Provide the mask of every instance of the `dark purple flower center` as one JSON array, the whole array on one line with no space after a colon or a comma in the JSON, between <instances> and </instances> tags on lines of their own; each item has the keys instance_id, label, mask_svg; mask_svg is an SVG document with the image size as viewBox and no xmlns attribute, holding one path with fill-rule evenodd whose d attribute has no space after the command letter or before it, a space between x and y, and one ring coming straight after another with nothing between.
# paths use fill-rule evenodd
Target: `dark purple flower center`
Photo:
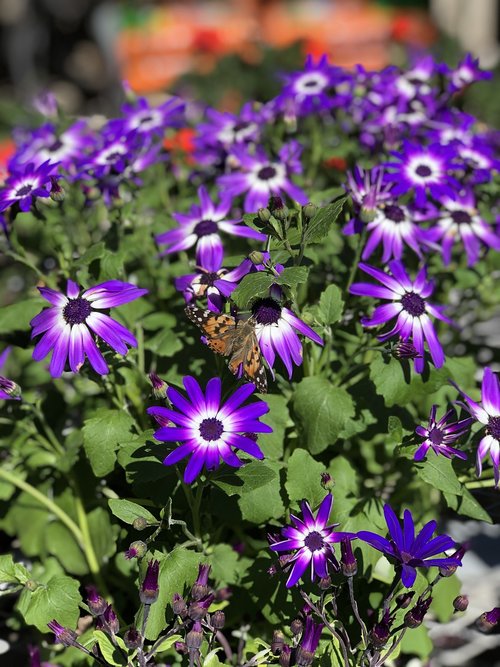
<instances>
[{"instance_id":1,"label":"dark purple flower center","mask_svg":"<svg viewBox=\"0 0 500 667\"><path fill-rule=\"evenodd\" d=\"M214 441L219 439L222 434L224 430L223 424L218 418L213 417L211 418L207 418L202 421L199 427L200 434L202 438L206 441Z\"/></svg>"},{"instance_id":2,"label":"dark purple flower center","mask_svg":"<svg viewBox=\"0 0 500 667\"><path fill-rule=\"evenodd\" d=\"M261 168L257 175L259 179L264 180L269 180L275 177L277 172L275 168L271 166L268 166Z\"/></svg>"},{"instance_id":3,"label":"dark purple flower center","mask_svg":"<svg viewBox=\"0 0 500 667\"><path fill-rule=\"evenodd\" d=\"M384 208L384 213L386 218L394 222L399 223L405 221L405 214L402 208L396 205L389 205Z\"/></svg>"},{"instance_id":4,"label":"dark purple flower center","mask_svg":"<svg viewBox=\"0 0 500 667\"><path fill-rule=\"evenodd\" d=\"M419 165L416 169L415 171L418 176L423 177L429 177L432 173L432 171L430 167L426 165Z\"/></svg>"},{"instance_id":5,"label":"dark purple flower center","mask_svg":"<svg viewBox=\"0 0 500 667\"><path fill-rule=\"evenodd\" d=\"M194 233L199 237L206 236L218 232L218 227L217 223L212 220L205 219L196 224L194 229Z\"/></svg>"},{"instance_id":6,"label":"dark purple flower center","mask_svg":"<svg viewBox=\"0 0 500 667\"><path fill-rule=\"evenodd\" d=\"M316 531L312 531L305 537L304 542L305 546L309 548L312 552L320 550L324 547L324 542L323 538L320 533Z\"/></svg>"},{"instance_id":7,"label":"dark purple flower center","mask_svg":"<svg viewBox=\"0 0 500 667\"><path fill-rule=\"evenodd\" d=\"M236 133L240 132L248 128L249 127L249 123L247 122L241 121L237 123L236 123L233 128L233 132Z\"/></svg>"},{"instance_id":8,"label":"dark purple flower center","mask_svg":"<svg viewBox=\"0 0 500 667\"><path fill-rule=\"evenodd\" d=\"M258 299L252 307L252 313L258 324L267 325L274 324L278 322L281 316L281 306L273 298L267 297L269 298Z\"/></svg>"},{"instance_id":9,"label":"dark purple flower center","mask_svg":"<svg viewBox=\"0 0 500 667\"><path fill-rule=\"evenodd\" d=\"M63 146L62 142L58 139L57 139L48 147L48 151L53 153L57 151Z\"/></svg>"},{"instance_id":10,"label":"dark purple flower center","mask_svg":"<svg viewBox=\"0 0 500 667\"><path fill-rule=\"evenodd\" d=\"M146 115L141 118L139 122L140 125L144 124L153 120L153 116L149 115Z\"/></svg>"},{"instance_id":11,"label":"dark purple flower center","mask_svg":"<svg viewBox=\"0 0 500 667\"><path fill-rule=\"evenodd\" d=\"M499 441L500 441L500 416L490 416L488 423L488 430L492 437Z\"/></svg>"},{"instance_id":12,"label":"dark purple flower center","mask_svg":"<svg viewBox=\"0 0 500 667\"><path fill-rule=\"evenodd\" d=\"M123 154L118 151L116 151L108 154L105 159L108 163L115 162L118 160L123 158Z\"/></svg>"},{"instance_id":13,"label":"dark purple flower center","mask_svg":"<svg viewBox=\"0 0 500 667\"><path fill-rule=\"evenodd\" d=\"M451 217L454 222L458 224L470 224L472 220L470 214L465 211L461 210L458 210L451 213Z\"/></svg>"},{"instance_id":14,"label":"dark purple flower center","mask_svg":"<svg viewBox=\"0 0 500 667\"><path fill-rule=\"evenodd\" d=\"M32 184L26 184L22 186L21 186L15 193L17 197L24 197L28 195L32 192Z\"/></svg>"},{"instance_id":15,"label":"dark purple flower center","mask_svg":"<svg viewBox=\"0 0 500 667\"><path fill-rule=\"evenodd\" d=\"M87 318L91 313L91 303L83 298L79 297L74 299L70 299L63 310L63 317L68 324L73 325L84 323Z\"/></svg>"},{"instance_id":16,"label":"dark purple flower center","mask_svg":"<svg viewBox=\"0 0 500 667\"><path fill-rule=\"evenodd\" d=\"M441 445L443 441L444 437L444 433L438 428L437 427L433 427L430 431L428 436L431 441L433 445Z\"/></svg>"},{"instance_id":17,"label":"dark purple flower center","mask_svg":"<svg viewBox=\"0 0 500 667\"><path fill-rule=\"evenodd\" d=\"M219 276L217 272L208 272L200 275L199 282L199 284L204 285L211 286L213 285L215 281L219 279Z\"/></svg>"},{"instance_id":18,"label":"dark purple flower center","mask_svg":"<svg viewBox=\"0 0 500 667\"><path fill-rule=\"evenodd\" d=\"M415 317L421 316L425 311L425 302L423 298L419 295L414 292L410 292L404 294L401 299L402 304L404 309L411 315Z\"/></svg>"}]
</instances>

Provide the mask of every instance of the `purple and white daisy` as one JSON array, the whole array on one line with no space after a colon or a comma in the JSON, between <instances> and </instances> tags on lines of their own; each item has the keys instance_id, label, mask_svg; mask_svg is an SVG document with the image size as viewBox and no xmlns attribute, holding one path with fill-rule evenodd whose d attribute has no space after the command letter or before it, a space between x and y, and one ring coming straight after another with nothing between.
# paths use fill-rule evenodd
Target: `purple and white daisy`
<instances>
[{"instance_id":1,"label":"purple and white daisy","mask_svg":"<svg viewBox=\"0 0 500 667\"><path fill-rule=\"evenodd\" d=\"M261 400L247 405L242 405L255 392L255 385L248 383L243 385L223 402L221 396L222 381L217 376L209 380L204 394L196 379L187 375L183 380L188 399L171 386L167 390L167 398L174 408L155 407L149 408L147 412L157 420L170 420L175 426L165 426L157 430L154 435L156 439L165 442L183 442L180 446L169 454L163 461L164 465L174 465L186 457L190 457L184 473L184 482L191 483L199 475L204 467L208 470L215 470L220 466L221 460L230 466L238 468L244 464L233 450L239 450L254 458L263 459L264 455L253 438L248 437L247 433L271 433L273 428L260 422L260 418L269 411L268 405Z\"/></svg>"},{"instance_id":2,"label":"purple and white daisy","mask_svg":"<svg viewBox=\"0 0 500 667\"><path fill-rule=\"evenodd\" d=\"M445 356L435 331L431 317L453 324L443 313L443 307L432 304L428 300L434 290L434 283L427 279L426 267L421 268L414 281L410 279L401 261L394 260L389 263L391 275L364 263L359 263L359 268L380 282L381 286L368 283L355 283L349 288L352 294L389 300L392 302L377 307L371 318L362 318L361 323L366 327L374 327L384 324L397 317L394 327L388 332L379 336L379 340L385 341L397 335L404 341L411 340L420 357L413 359L416 373L422 373L424 366L424 340L426 340L433 363L438 368L444 364Z\"/></svg>"},{"instance_id":3,"label":"purple and white daisy","mask_svg":"<svg viewBox=\"0 0 500 667\"><path fill-rule=\"evenodd\" d=\"M219 232L264 241L267 237L236 220L226 218L232 206L232 196L225 192L221 197L219 204L215 205L215 200L211 199L205 187L201 186L198 190L199 205L193 205L188 214L174 213L173 217L180 226L156 236L157 244L168 246L159 254L162 256L190 248L196 244L196 263L201 266L221 266L223 258L223 247Z\"/></svg>"},{"instance_id":4,"label":"purple and white daisy","mask_svg":"<svg viewBox=\"0 0 500 667\"><path fill-rule=\"evenodd\" d=\"M321 503L314 517L309 503L305 500L301 502L302 519L291 513L290 517L294 525L284 527L280 532L285 539L270 544L270 550L278 552L295 552L287 562L287 565L293 563L286 585L290 588L296 584L310 565L310 577L313 582L317 577L321 578L329 576L329 565L333 567L334 571L339 571L340 567L334 552L334 544L342 540L354 537L351 533L337 532L333 529L340 524L328 524L333 502L333 495L327 494Z\"/></svg>"},{"instance_id":5,"label":"purple and white daisy","mask_svg":"<svg viewBox=\"0 0 500 667\"><path fill-rule=\"evenodd\" d=\"M218 257L209 256L209 264L206 266L196 266L197 272L179 277L175 279L175 286L178 291L182 292L187 305L196 299L206 297L207 299L207 308L213 312L220 313L226 300L236 288L238 284L237 279L230 277L233 272L229 272L222 267L222 262L211 260L218 260Z\"/></svg>"},{"instance_id":6,"label":"purple and white daisy","mask_svg":"<svg viewBox=\"0 0 500 667\"><path fill-rule=\"evenodd\" d=\"M319 345L323 345L324 341L315 331L301 320L289 309L280 305L279 301L270 296L257 299L252 305L252 315L255 321L255 331L262 354L274 376L273 367L277 353L282 360L287 370L289 379L292 377L293 363L299 366L302 362L302 345L297 331Z\"/></svg>"},{"instance_id":7,"label":"purple and white daisy","mask_svg":"<svg viewBox=\"0 0 500 667\"><path fill-rule=\"evenodd\" d=\"M33 350L33 360L40 361L53 351L49 367L52 377L61 377L67 361L72 372L78 373L87 356L92 367L98 374L105 375L110 371L97 345L94 336L101 339L117 353L124 355L128 352L127 345L137 347L137 341L134 335L105 312L109 309L132 301L146 294L148 290L139 288L133 284L115 280L104 282L81 292L80 286L68 279L66 295L47 287L38 288L42 296L51 304L51 308L45 309L31 320L32 338L43 334Z\"/></svg>"},{"instance_id":8,"label":"purple and white daisy","mask_svg":"<svg viewBox=\"0 0 500 667\"><path fill-rule=\"evenodd\" d=\"M441 201L444 208L440 211L436 226L426 232L427 238L432 242L440 242L444 264L450 264L453 247L457 242L461 242L467 255L468 266L472 266L478 261L481 247L485 246L500 251L500 236L497 230L483 219L477 209L473 191L462 191L455 199L445 198Z\"/></svg>"},{"instance_id":9,"label":"purple and white daisy","mask_svg":"<svg viewBox=\"0 0 500 667\"><path fill-rule=\"evenodd\" d=\"M58 177L54 174L59 164L53 164L47 161L39 166L30 163L13 172L6 180L0 192L0 212L6 210L9 206L17 205L22 212L28 212L34 202L35 204L37 198L47 198L50 196L53 180Z\"/></svg>"},{"instance_id":10,"label":"purple and white daisy","mask_svg":"<svg viewBox=\"0 0 500 667\"><path fill-rule=\"evenodd\" d=\"M373 220L382 204L390 202L393 198L391 192L392 184L383 182L384 170L379 167L375 167L369 170L366 170L356 165L352 171L347 173L347 182L344 187L353 200L355 215L343 228L343 232L348 235L362 232L365 223Z\"/></svg>"},{"instance_id":11,"label":"purple and white daisy","mask_svg":"<svg viewBox=\"0 0 500 667\"><path fill-rule=\"evenodd\" d=\"M482 80L488 80L492 78L492 73L487 71L482 70L479 66L479 58L474 59L471 53L467 53L456 68L450 68L444 64L440 66L440 71L447 77L449 92L454 93L462 90L473 83Z\"/></svg>"},{"instance_id":12,"label":"purple and white daisy","mask_svg":"<svg viewBox=\"0 0 500 667\"><path fill-rule=\"evenodd\" d=\"M259 208L266 207L271 196L282 196L287 195L304 206L309 201L307 195L291 181L291 173L302 173L302 167L299 159L302 149L298 141L292 140L282 146L277 159L269 158L262 147L258 147L252 152L242 146L235 146L229 155L228 162L237 165L237 170L219 177L217 181L225 194L231 197L235 197L241 194L245 194L244 206L245 212L256 212Z\"/></svg>"},{"instance_id":13,"label":"purple and white daisy","mask_svg":"<svg viewBox=\"0 0 500 667\"><path fill-rule=\"evenodd\" d=\"M436 520L426 523L416 537L414 521L410 510L404 510L404 523L402 529L397 516L389 505L384 505L384 512L389 534L388 539L370 531L359 531L356 536L387 556L396 560L401 572L402 583L407 588L413 587L417 574L416 568L460 566L462 560L452 557L431 558L434 556L454 547L456 543L447 535L432 537L437 525Z\"/></svg>"},{"instance_id":14,"label":"purple and white daisy","mask_svg":"<svg viewBox=\"0 0 500 667\"><path fill-rule=\"evenodd\" d=\"M386 263L391 259L401 259L405 245L409 247L422 259L422 252L420 246L422 239L422 232L419 226L415 222L415 213L405 206L394 203L387 203L376 211L374 219L367 224L368 238L362 253L362 260L368 259L380 243L383 245L382 263Z\"/></svg>"},{"instance_id":15,"label":"purple and white daisy","mask_svg":"<svg viewBox=\"0 0 500 667\"><path fill-rule=\"evenodd\" d=\"M456 143L456 151L458 156L463 162L464 177L467 182L473 184L480 184L490 182L495 174L500 168L500 161L495 158L493 149L487 136L476 135L466 143Z\"/></svg>"},{"instance_id":16,"label":"purple and white daisy","mask_svg":"<svg viewBox=\"0 0 500 667\"><path fill-rule=\"evenodd\" d=\"M201 153L207 149L216 149L228 151L236 144L243 144L249 142L257 142L260 138L263 124L271 119L271 112L269 106L260 106L248 101L236 115L229 112L208 108L205 113L207 120L199 124L197 128L197 135L195 139L196 151Z\"/></svg>"},{"instance_id":17,"label":"purple and white daisy","mask_svg":"<svg viewBox=\"0 0 500 667\"><path fill-rule=\"evenodd\" d=\"M436 422L436 417L437 405L433 405L430 411L428 423L427 427L419 425L415 430L418 435L424 439L414 454L414 461L422 461L430 448L437 455L441 454L447 458L454 456L464 460L467 458L466 453L451 446L449 446L466 433L469 427L474 420L472 418L468 418L458 421L452 421L455 417L455 411L452 409L446 412L440 420Z\"/></svg>"},{"instance_id":18,"label":"purple and white daisy","mask_svg":"<svg viewBox=\"0 0 500 667\"><path fill-rule=\"evenodd\" d=\"M485 434L479 443L476 460L476 475L481 476L483 461L489 452L494 469L495 487L499 486L500 478L500 381L498 377L488 366L484 371L481 391L482 395L482 404L477 403L457 387L462 394L466 402L466 408L475 419L486 426Z\"/></svg>"},{"instance_id":19,"label":"purple and white daisy","mask_svg":"<svg viewBox=\"0 0 500 667\"><path fill-rule=\"evenodd\" d=\"M20 400L21 398L19 386L16 383L0 374L0 400ZM12 348L8 347L0 354L0 372L2 371Z\"/></svg>"},{"instance_id":20,"label":"purple and white daisy","mask_svg":"<svg viewBox=\"0 0 500 667\"><path fill-rule=\"evenodd\" d=\"M168 127L178 127L184 118L185 102L177 97L172 97L156 107L151 106L146 98L139 97L132 103L125 104L122 108L123 118L111 121L111 127L119 133L126 133L133 131L150 136L153 135L162 135Z\"/></svg>"},{"instance_id":21,"label":"purple and white daisy","mask_svg":"<svg viewBox=\"0 0 500 667\"><path fill-rule=\"evenodd\" d=\"M424 147L404 141L402 151L392 153L399 161L384 162L384 166L392 170L385 175L387 182L393 183L392 194L396 196L402 195L413 191L416 206L425 207L428 195L439 201L446 196L450 198L454 198L454 193L460 189L459 183L449 174L453 168L452 159L457 156L452 148L435 144Z\"/></svg>"}]
</instances>

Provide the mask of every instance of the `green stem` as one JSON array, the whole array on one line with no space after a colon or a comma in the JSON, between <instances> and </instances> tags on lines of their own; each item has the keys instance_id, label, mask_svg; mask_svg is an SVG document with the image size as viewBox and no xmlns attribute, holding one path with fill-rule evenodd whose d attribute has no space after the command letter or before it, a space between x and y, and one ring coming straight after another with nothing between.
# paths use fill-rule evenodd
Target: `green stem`
<instances>
[{"instance_id":1,"label":"green stem","mask_svg":"<svg viewBox=\"0 0 500 667\"><path fill-rule=\"evenodd\" d=\"M346 301L349 294L349 290L354 280L358 267L361 256L362 251L365 244L366 233L364 230L360 235L353 263L352 264L347 283L344 290L344 301Z\"/></svg>"},{"instance_id":2,"label":"green stem","mask_svg":"<svg viewBox=\"0 0 500 667\"><path fill-rule=\"evenodd\" d=\"M16 476L15 474L4 469L0 469L0 479L3 479L30 495L51 512L60 519L63 524L68 528L80 545L83 545L84 539L83 533L75 522L57 505L30 484Z\"/></svg>"},{"instance_id":3,"label":"green stem","mask_svg":"<svg viewBox=\"0 0 500 667\"><path fill-rule=\"evenodd\" d=\"M7 250L5 254L13 259L18 262L26 266L36 273L39 279L43 280L45 283L45 276L28 258L21 255L11 250Z\"/></svg>"}]
</instances>

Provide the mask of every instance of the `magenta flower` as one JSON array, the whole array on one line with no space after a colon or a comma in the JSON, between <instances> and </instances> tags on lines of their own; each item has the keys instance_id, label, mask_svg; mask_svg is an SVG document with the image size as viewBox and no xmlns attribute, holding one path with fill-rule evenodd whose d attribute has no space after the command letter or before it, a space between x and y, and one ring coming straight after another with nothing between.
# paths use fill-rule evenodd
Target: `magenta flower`
<instances>
[{"instance_id":1,"label":"magenta flower","mask_svg":"<svg viewBox=\"0 0 500 667\"><path fill-rule=\"evenodd\" d=\"M153 407L146 410L160 423L170 420L174 426L163 426L154 433L156 440L167 442L183 442L163 460L163 465L174 465L186 457L190 457L184 473L184 481L191 484L205 466L207 470L215 470L220 466L221 458L227 465L237 468L244 464L232 449L238 449L257 459L263 459L264 455L253 438L248 437L248 433L271 433L273 428L260 422L260 417L269 411L268 405L261 401L255 402L248 405L241 405L255 392L255 386L249 383L242 385L223 403L221 396L222 381L217 376L208 381L205 394L196 379L187 375L182 381L188 395L187 399L173 387L167 388L167 398L174 408Z\"/></svg>"},{"instance_id":2,"label":"magenta flower","mask_svg":"<svg viewBox=\"0 0 500 667\"><path fill-rule=\"evenodd\" d=\"M32 163L27 164L11 174L6 180L0 192L0 212L16 204L23 213L29 211L33 203L39 198L49 198L52 187L52 179L56 178L54 172L59 164L52 164L48 160L37 167Z\"/></svg>"},{"instance_id":3,"label":"magenta flower","mask_svg":"<svg viewBox=\"0 0 500 667\"><path fill-rule=\"evenodd\" d=\"M485 434L479 443L476 460L476 471L478 477L482 472L482 462L489 452L494 469L495 487L498 487L500 480L500 382L498 377L488 366L484 371L482 386L482 404L479 404L474 401L457 387L464 397L468 411L475 419L486 426Z\"/></svg>"},{"instance_id":4,"label":"magenta flower","mask_svg":"<svg viewBox=\"0 0 500 667\"><path fill-rule=\"evenodd\" d=\"M434 283L428 280L425 266L419 271L414 281L410 279L401 262L395 260L388 263L391 275L363 263L358 264L360 269L380 282L382 286L365 283L354 283L349 290L353 294L388 300L392 302L377 307L371 318L362 318L362 324L366 327L374 327L384 324L397 317L396 323L390 331L378 337L382 342L397 335L404 341L411 339L416 350L421 356L414 359L415 371L421 373L424 367L424 339L426 340L433 363L438 368L444 364L445 356L435 331L431 317L439 319L448 323L453 324L443 313L443 307L431 304L428 300L434 289Z\"/></svg>"},{"instance_id":5,"label":"magenta flower","mask_svg":"<svg viewBox=\"0 0 500 667\"><path fill-rule=\"evenodd\" d=\"M130 302L147 293L147 289L141 289L130 283L113 280L99 284L80 293L80 286L68 279L66 295L47 287L39 287L40 294L53 305L49 308L44 310L31 320L32 338L43 334L33 350L33 360L38 361L44 359L52 350L52 356L49 367L52 377L61 377L68 359L71 372L78 373L87 356L94 370L101 375L107 374L109 370L92 334L104 341L117 353L125 355L128 350L127 345L137 347L137 340L124 326L102 311Z\"/></svg>"},{"instance_id":6,"label":"magenta flower","mask_svg":"<svg viewBox=\"0 0 500 667\"><path fill-rule=\"evenodd\" d=\"M431 521L424 525L420 532L415 537L415 527L412 515L408 509L404 511L404 524L402 529L396 515L389 505L385 505L384 513L389 533L388 539L370 531L359 531L356 536L387 556L396 560L401 571L402 584L408 588L412 587L417 576L416 567L422 567L461 566L461 560L452 557L431 558L434 556L454 547L456 543L447 535L432 537L437 525L436 521Z\"/></svg>"},{"instance_id":7,"label":"magenta flower","mask_svg":"<svg viewBox=\"0 0 500 667\"><path fill-rule=\"evenodd\" d=\"M429 419L427 427L417 426L416 433L424 439L414 454L414 461L421 461L426 455L429 449L432 449L436 455L440 454L448 458L455 456L461 459L465 460L468 456L463 452L449 445L454 442L465 433L473 421L472 417L457 421L450 421L455 414L453 409L447 411L443 417L437 422L436 417L437 405L433 405L430 412Z\"/></svg>"},{"instance_id":8,"label":"magenta flower","mask_svg":"<svg viewBox=\"0 0 500 667\"><path fill-rule=\"evenodd\" d=\"M314 518L309 502L305 501L301 502L302 520L291 513L291 519L294 525L283 528L281 532L285 539L271 544L270 549L277 552L295 551L287 563L294 563L285 586L293 587L303 575L310 564L310 579L327 577L329 565L333 566L334 571L339 571L339 564L335 556L333 544L353 537L351 533L335 532L334 529L338 524L327 525L333 503L333 495L327 494L321 503Z\"/></svg>"}]
</instances>

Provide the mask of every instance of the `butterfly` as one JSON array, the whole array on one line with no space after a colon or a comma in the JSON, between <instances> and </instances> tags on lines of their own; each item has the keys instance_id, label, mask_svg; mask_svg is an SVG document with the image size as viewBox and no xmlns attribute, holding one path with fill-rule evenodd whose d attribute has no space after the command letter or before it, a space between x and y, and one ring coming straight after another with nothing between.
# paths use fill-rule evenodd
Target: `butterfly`
<instances>
[{"instance_id":1,"label":"butterfly","mask_svg":"<svg viewBox=\"0 0 500 667\"><path fill-rule=\"evenodd\" d=\"M229 357L229 368L233 374L237 375L242 365L244 378L250 382L254 383L259 393L267 393L267 378L259 345L255 331L255 321L252 317L247 320L238 320L230 315L220 314L194 306L188 306L185 310L186 315L195 325L199 327L207 339L207 344L210 349L223 356Z\"/></svg>"}]
</instances>

